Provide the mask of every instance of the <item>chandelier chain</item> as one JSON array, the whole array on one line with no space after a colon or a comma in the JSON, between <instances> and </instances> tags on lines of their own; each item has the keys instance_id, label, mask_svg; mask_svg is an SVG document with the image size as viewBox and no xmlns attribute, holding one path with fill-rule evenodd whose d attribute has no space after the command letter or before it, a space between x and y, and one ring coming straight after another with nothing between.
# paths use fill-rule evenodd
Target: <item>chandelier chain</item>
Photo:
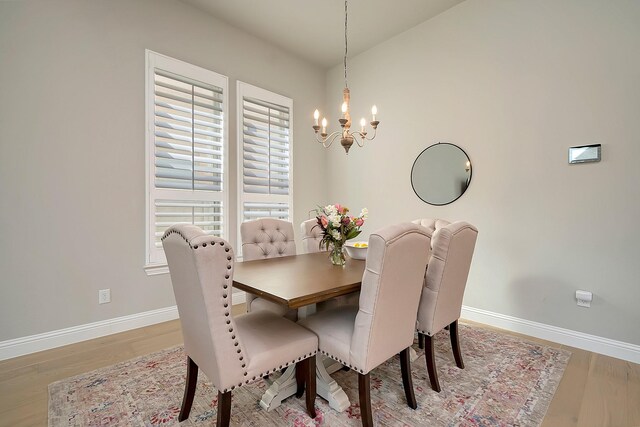
<instances>
[{"instance_id":1,"label":"chandelier chain","mask_svg":"<svg viewBox=\"0 0 640 427\"><path fill-rule=\"evenodd\" d=\"M344 67L345 87L348 87L347 80L347 56L348 52L347 25L348 12L347 11L347 0L345 0L345 46Z\"/></svg>"}]
</instances>

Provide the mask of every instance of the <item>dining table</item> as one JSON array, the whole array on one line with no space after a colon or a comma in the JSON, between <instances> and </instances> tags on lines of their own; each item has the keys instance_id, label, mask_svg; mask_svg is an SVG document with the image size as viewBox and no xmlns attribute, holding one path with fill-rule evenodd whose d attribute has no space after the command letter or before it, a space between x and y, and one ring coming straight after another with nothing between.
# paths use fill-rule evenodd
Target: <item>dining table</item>
<instances>
[{"instance_id":1,"label":"dining table","mask_svg":"<svg viewBox=\"0 0 640 427\"><path fill-rule=\"evenodd\" d=\"M237 262L234 268L233 287L272 302L297 310L299 318L304 318L314 313L316 304L359 291L366 261L349 258L344 266L332 265L326 252L313 253L249 261ZM316 366L317 388L318 395L327 400L332 409L342 412L351 405L344 391L330 375L343 366L337 362L318 354ZM271 382L261 399L260 404L267 412L280 406L283 400L296 393L297 387L294 365L287 368L281 376Z\"/></svg>"}]
</instances>

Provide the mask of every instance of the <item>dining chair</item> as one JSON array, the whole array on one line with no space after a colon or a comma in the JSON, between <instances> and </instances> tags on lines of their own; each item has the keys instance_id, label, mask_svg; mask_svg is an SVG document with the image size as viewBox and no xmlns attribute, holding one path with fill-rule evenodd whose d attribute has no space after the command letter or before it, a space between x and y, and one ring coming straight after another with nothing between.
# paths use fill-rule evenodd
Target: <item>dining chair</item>
<instances>
[{"instance_id":1,"label":"dining chair","mask_svg":"<svg viewBox=\"0 0 640 427\"><path fill-rule=\"evenodd\" d=\"M218 390L217 417L217 426L229 426L231 410L231 391L295 363L301 373L298 377L306 383L306 408L310 417L315 418L316 375L315 371L318 340L314 333L279 315L263 310L245 314L237 317L231 316L234 263L234 252L229 243L220 238L205 234L200 228L192 225L174 225L167 230L162 238L184 337L184 347L187 358L187 371L184 395L178 420L182 421L188 418L194 398L199 368Z\"/></svg>"},{"instance_id":2,"label":"dining chair","mask_svg":"<svg viewBox=\"0 0 640 427\"><path fill-rule=\"evenodd\" d=\"M263 218L242 223L240 227L243 260L248 261L296 255L296 248L292 223L282 220L270 218ZM280 304L269 301L247 292L246 297L247 312L266 310L273 312L292 320L297 320L297 311Z\"/></svg>"},{"instance_id":3,"label":"dining chair","mask_svg":"<svg viewBox=\"0 0 640 427\"><path fill-rule=\"evenodd\" d=\"M423 225L433 234L432 240L432 250L424 280L424 284L420 301L416 326L421 347L425 346L425 359L432 389L437 392L441 391L436 369L433 337L440 331L448 327L455 361L458 368L465 369L460 348L458 328L458 320L461 314L462 301L470 268L478 232L474 226L466 222L461 221L452 223L442 220L422 219L413 222Z\"/></svg>"},{"instance_id":4,"label":"dining chair","mask_svg":"<svg viewBox=\"0 0 640 427\"><path fill-rule=\"evenodd\" d=\"M319 247L322 240L322 231L320 227L317 222L317 218L312 218L301 223L300 227L302 234L302 241L304 250L308 253L324 252L328 249Z\"/></svg>"},{"instance_id":5,"label":"dining chair","mask_svg":"<svg viewBox=\"0 0 640 427\"><path fill-rule=\"evenodd\" d=\"M303 236L302 238L303 246L307 253L329 252L326 248L320 247L320 243L322 240L322 230L317 224L317 220L314 218L302 222L300 228ZM359 292L355 292L353 293L333 298L329 300L317 303L316 308L317 311L322 311L345 305L358 305L359 297Z\"/></svg>"},{"instance_id":6,"label":"dining chair","mask_svg":"<svg viewBox=\"0 0 640 427\"><path fill-rule=\"evenodd\" d=\"M425 229L409 222L383 228L370 236L368 253L358 306L346 306L316 313L298 322L318 335L320 352L357 372L358 376L360 409L363 427L372 426L373 422L370 397L370 372L375 368L396 354L400 354L402 379L408 407L417 408L411 377L409 349L413 342L418 306L426 266L430 250L430 233Z\"/></svg>"}]
</instances>

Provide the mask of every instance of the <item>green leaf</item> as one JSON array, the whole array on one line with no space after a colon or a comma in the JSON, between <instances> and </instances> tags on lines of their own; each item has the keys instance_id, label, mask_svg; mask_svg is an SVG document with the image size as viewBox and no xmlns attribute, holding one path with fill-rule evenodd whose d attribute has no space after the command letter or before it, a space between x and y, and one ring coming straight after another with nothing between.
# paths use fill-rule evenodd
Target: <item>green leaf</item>
<instances>
[{"instance_id":1,"label":"green leaf","mask_svg":"<svg viewBox=\"0 0 640 427\"><path fill-rule=\"evenodd\" d=\"M360 230L352 229L347 233L346 238L345 240L349 240L354 238L358 236L361 232Z\"/></svg>"}]
</instances>

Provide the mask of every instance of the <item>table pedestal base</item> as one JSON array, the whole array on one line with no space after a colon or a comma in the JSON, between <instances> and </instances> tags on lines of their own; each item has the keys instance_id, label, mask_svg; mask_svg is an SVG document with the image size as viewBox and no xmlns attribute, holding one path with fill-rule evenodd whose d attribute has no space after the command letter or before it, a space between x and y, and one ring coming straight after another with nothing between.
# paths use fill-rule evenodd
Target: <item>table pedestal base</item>
<instances>
[{"instance_id":1,"label":"table pedestal base","mask_svg":"<svg viewBox=\"0 0 640 427\"><path fill-rule=\"evenodd\" d=\"M286 369L284 373L270 384L269 388L264 393L260 402L260 406L266 410L270 411L280 406L283 400L295 394L297 390L297 385L295 371L297 365L291 365Z\"/></svg>"},{"instance_id":2,"label":"table pedestal base","mask_svg":"<svg viewBox=\"0 0 640 427\"><path fill-rule=\"evenodd\" d=\"M316 368L317 394L328 401L331 408L339 412L346 410L350 405L349 400L342 388L331 378L330 374L342 368L341 364L321 355L317 355ZM295 394L297 390L297 385L294 365L288 367L282 375L272 382L260 401L260 406L266 410L270 411L280 406L283 400Z\"/></svg>"},{"instance_id":3,"label":"table pedestal base","mask_svg":"<svg viewBox=\"0 0 640 427\"><path fill-rule=\"evenodd\" d=\"M415 362L419 357L417 353L413 348L414 347L410 347L410 358L411 362Z\"/></svg>"},{"instance_id":4,"label":"table pedestal base","mask_svg":"<svg viewBox=\"0 0 640 427\"><path fill-rule=\"evenodd\" d=\"M338 412L342 412L350 406L350 402L344 391L330 375L330 373L334 373L342 368L341 364L327 357L317 356L316 372L317 378L317 394L328 401L330 407Z\"/></svg>"}]
</instances>

